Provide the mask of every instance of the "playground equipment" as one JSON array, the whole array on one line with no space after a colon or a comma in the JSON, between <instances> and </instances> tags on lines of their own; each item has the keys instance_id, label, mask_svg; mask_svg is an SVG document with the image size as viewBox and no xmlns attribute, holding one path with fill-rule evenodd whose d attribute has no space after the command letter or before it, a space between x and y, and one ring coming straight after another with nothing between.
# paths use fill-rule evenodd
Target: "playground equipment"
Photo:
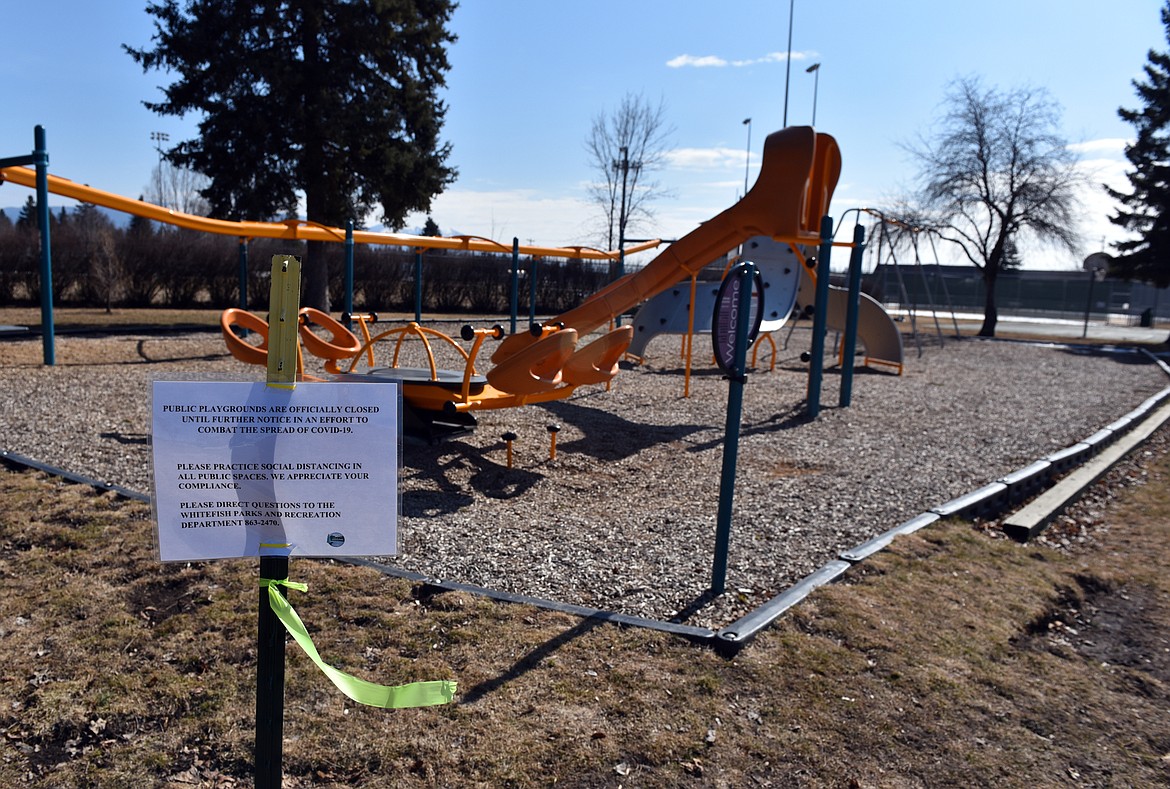
<instances>
[{"instance_id":1,"label":"playground equipment","mask_svg":"<svg viewBox=\"0 0 1170 789\"><path fill-rule=\"evenodd\" d=\"M656 239L635 244L619 251L605 251L583 246L557 247L519 244L517 239L510 245L476 236L433 237L398 233L383 233L353 230L352 222L344 229L296 219L279 222L228 221L188 214L90 187L47 173L48 156L44 142L44 131L39 125L36 129L36 148L31 156L0 158L0 184L8 182L37 189L38 214L42 231L42 255L41 278L47 282L51 277L48 235L48 192L167 224L206 233L238 237L241 241L241 307L247 287L246 264L246 242L253 238L273 238L294 241L325 241L345 244L346 254L346 283L345 310L352 313L352 280L354 243L412 247L416 250L416 316L417 320L421 258L417 250L438 249L500 253L511 252L513 257L513 330L515 325L517 265L519 253L528 254L535 261L540 258L554 258L617 261L625 256L657 247L661 242ZM41 288L46 365L52 365L55 359L51 288L47 284ZM36 164L35 170L21 165Z\"/></svg>"},{"instance_id":2,"label":"playground equipment","mask_svg":"<svg viewBox=\"0 0 1170 789\"><path fill-rule=\"evenodd\" d=\"M719 282L698 282L692 277L691 288L680 286L667 289L645 302L634 315L635 337L628 350L629 354L643 359L649 342L661 334L709 333ZM789 245L776 243L766 236L756 236L745 243L741 259L753 262L759 270L764 286L764 313L760 329L761 335L778 330L786 323L797 298L802 264ZM693 318L690 307L694 303Z\"/></svg>"},{"instance_id":3,"label":"playground equipment","mask_svg":"<svg viewBox=\"0 0 1170 789\"><path fill-rule=\"evenodd\" d=\"M406 403L427 423L475 424L472 411L560 399L583 385L610 381L633 335L629 327L609 331L579 349L578 340L615 321L620 314L693 276L708 263L750 239L761 237L789 246L808 273L812 273L800 250L803 245L832 243L822 237L821 227L840 173L841 157L835 139L810 127L790 127L769 135L763 146L763 159L756 183L740 201L675 242L644 267L613 282L577 306L526 333L513 333L500 343L490 357L492 368L480 373L476 359L485 339L502 337L502 329L467 329L463 338L473 343L461 371L442 371L432 362L428 368L404 369L392 362L390 367L356 370L359 358L371 359L373 343L406 335L384 332L353 351L357 338L323 314L302 314L301 320L323 326L333 334L327 340L302 333L300 347L325 360L327 372L372 380L391 378L403 381ZM47 176L49 192L195 230L245 238L258 237L345 242L349 250L353 242L486 251L504 251L500 243L472 237L448 238L348 231L295 220L280 223L232 222L189 215L87 187L55 176ZM622 254L579 247L512 246L533 256L614 260ZM261 354L257 347L241 348L232 326L248 320L235 313L226 316L225 338L232 352L253 363ZM0 168L0 179L28 186L36 183L36 173L23 167ZM650 248L658 244L653 240L626 252ZM418 329L407 330L422 338Z\"/></svg>"},{"instance_id":4,"label":"playground equipment","mask_svg":"<svg viewBox=\"0 0 1170 789\"><path fill-rule=\"evenodd\" d=\"M922 289L929 303L939 343L944 343L944 335L939 316L940 307L934 296L927 275L927 265L921 260L920 237L924 232L930 244L934 259L935 278L943 293L946 306L950 313L955 337L961 336L951 294L942 275L935 240L936 231L889 216L876 209L866 208L865 212L879 219L880 223L877 228L878 242L875 248L877 264L882 264L882 246L887 247L887 263L893 271L898 283L902 306L909 318L911 331L919 356L923 353L921 337L917 329L919 308L911 296L895 251L900 245L909 244L914 256L914 268L920 276Z\"/></svg>"},{"instance_id":5,"label":"playground equipment","mask_svg":"<svg viewBox=\"0 0 1170 789\"><path fill-rule=\"evenodd\" d=\"M760 335L782 328L796 305L811 307L815 301L816 275L793 246L765 236L751 238L745 245L742 258L757 264L764 281L764 317ZM681 287L667 290L647 302L634 316L635 338L628 353L644 358L646 346L653 337L664 333L709 332L714 296L718 289L718 283L703 283L691 293ZM857 335L865 350L864 365L891 367L898 375L903 371L904 354L901 334L895 322L878 301L865 294L860 294ZM826 316L827 328L839 332L845 332L848 307L848 289L829 286ZM695 305L693 319L688 308L692 301Z\"/></svg>"},{"instance_id":6,"label":"playground equipment","mask_svg":"<svg viewBox=\"0 0 1170 789\"><path fill-rule=\"evenodd\" d=\"M841 155L835 139L810 127L790 127L770 134L764 142L762 164L756 183L739 202L676 241L644 267L613 282L577 306L543 324L554 332L557 325L584 335L615 319L618 315L697 273L707 264L754 236L763 236L794 245L819 243L819 221L826 213L840 173ZM543 338L533 335L514 334L506 339L491 357L496 364Z\"/></svg>"},{"instance_id":7,"label":"playground equipment","mask_svg":"<svg viewBox=\"0 0 1170 789\"><path fill-rule=\"evenodd\" d=\"M675 242L641 269L616 280L574 308L526 332L506 336L489 359L494 366L482 373L476 365L485 340L502 338L503 328L464 329L462 339L473 345L463 354L463 371L444 371L433 361L428 336L457 347L453 339L416 325L386 331L368 338L341 373L346 380L396 380L402 382L405 405L430 433L475 425L474 411L563 399L581 385L609 382L618 372L617 363L631 343L635 332L628 326L612 329L579 349L577 340L613 323L618 315L697 273L707 263L752 238L765 237L790 246L820 242L819 223L826 212L840 172L840 154L834 139L809 127L791 127L770 135L765 142L763 161L757 182L742 200ZM423 340L430 363L425 368L404 368L397 364L397 349L408 334ZM396 341L395 357L389 366L358 370L359 362L382 340Z\"/></svg>"},{"instance_id":8,"label":"playground equipment","mask_svg":"<svg viewBox=\"0 0 1170 789\"><path fill-rule=\"evenodd\" d=\"M291 219L279 222L231 221L188 214L90 187L50 174L47 178L47 192L179 227L214 234L245 238L268 238L345 243L346 230L299 219ZM455 250L504 253L512 251L513 247L490 239L468 235L445 237L354 230L352 236L355 243ZM584 246L568 246L560 247L520 244L517 248L520 253L541 257L596 260L617 260L619 255L618 251L604 251ZM25 166L0 167L0 184L5 181L28 187L36 187L36 173ZM653 248L660 243L657 239L626 248L626 255Z\"/></svg>"},{"instance_id":9,"label":"playground equipment","mask_svg":"<svg viewBox=\"0 0 1170 789\"><path fill-rule=\"evenodd\" d=\"M890 367L899 375L903 373L904 351L901 333L893 319L880 303L864 292L860 296L856 336L865 348L864 365ZM827 328L843 333L847 331L846 319L848 308L848 289L830 285L825 316ZM814 304L816 282L805 278L801 280L797 301L801 306ZM842 365L849 360L841 359Z\"/></svg>"}]
</instances>

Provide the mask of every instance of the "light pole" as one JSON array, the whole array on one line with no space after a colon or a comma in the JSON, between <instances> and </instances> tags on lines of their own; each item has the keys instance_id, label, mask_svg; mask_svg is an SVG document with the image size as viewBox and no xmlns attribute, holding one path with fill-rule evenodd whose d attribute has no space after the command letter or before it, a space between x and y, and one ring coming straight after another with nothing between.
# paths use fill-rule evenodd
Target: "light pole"
<instances>
[{"instance_id":1,"label":"light pole","mask_svg":"<svg viewBox=\"0 0 1170 789\"><path fill-rule=\"evenodd\" d=\"M150 138L154 144L159 157L159 163L157 173L156 184L158 188L158 198L164 207L166 207L166 202L163 192L163 175L162 168L164 152L163 151L163 145L169 142L169 134L165 132L155 131L150 132Z\"/></svg>"},{"instance_id":2,"label":"light pole","mask_svg":"<svg viewBox=\"0 0 1170 789\"><path fill-rule=\"evenodd\" d=\"M628 177L632 169L634 173L636 183L637 177L642 165L641 161L631 162L628 157L628 147L623 146L619 148L621 161L614 160L612 164L615 174L621 172L621 201L618 219L619 239L618 243L619 253L623 251L627 218L627 197Z\"/></svg>"},{"instance_id":3,"label":"light pole","mask_svg":"<svg viewBox=\"0 0 1170 789\"><path fill-rule=\"evenodd\" d=\"M155 144L156 151L159 155L160 166L161 164L163 155L162 144L169 142L169 134L164 132L152 131L150 134L150 138Z\"/></svg>"},{"instance_id":4,"label":"light pole","mask_svg":"<svg viewBox=\"0 0 1170 789\"><path fill-rule=\"evenodd\" d=\"M745 159L745 171L744 194L746 196L748 189L748 184L750 160L751 136L751 126L752 120L750 117L743 120L743 125L747 125L747 143Z\"/></svg>"},{"instance_id":5,"label":"light pole","mask_svg":"<svg viewBox=\"0 0 1170 789\"><path fill-rule=\"evenodd\" d=\"M819 62L813 64L806 69L806 73L814 73L814 93L812 119L812 124L815 128L816 117L817 97L819 86L819 70L821 65Z\"/></svg>"},{"instance_id":6,"label":"light pole","mask_svg":"<svg viewBox=\"0 0 1170 789\"><path fill-rule=\"evenodd\" d=\"M618 278L625 275L624 257L624 246L628 207L627 202L627 187L629 172L633 169L636 183L638 174L642 165L641 161L630 162L628 156L628 147L623 146L619 149L622 161L613 161L615 173L620 171L622 176L622 185L620 209L618 220L619 237L618 244ZM621 326L621 319L620 315L616 317L615 325Z\"/></svg>"},{"instance_id":7,"label":"light pole","mask_svg":"<svg viewBox=\"0 0 1170 789\"><path fill-rule=\"evenodd\" d=\"M785 92L783 118L783 127L787 128L787 118L791 59L792 45L792 35L794 4L794 0L790 0L790 9L788 33L788 45L786 59L786 71Z\"/></svg>"}]
</instances>

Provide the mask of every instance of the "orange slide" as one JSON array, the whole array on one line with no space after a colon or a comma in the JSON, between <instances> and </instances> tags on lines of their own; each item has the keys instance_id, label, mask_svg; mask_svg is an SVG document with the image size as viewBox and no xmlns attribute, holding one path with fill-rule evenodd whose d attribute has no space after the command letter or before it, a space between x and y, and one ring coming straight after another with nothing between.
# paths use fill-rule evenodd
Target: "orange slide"
<instances>
[{"instance_id":1,"label":"orange slide","mask_svg":"<svg viewBox=\"0 0 1170 789\"><path fill-rule=\"evenodd\" d=\"M743 199L674 243L643 268L611 283L578 306L546 322L546 331L575 330L581 337L613 320L618 315L696 273L699 269L753 236L761 235L792 244L815 244L820 241L819 222L825 216L841 170L841 154L834 138L810 127L790 127L769 135L764 142L762 167L756 182ZM528 346L548 340L528 334L515 334L504 340L493 355L492 362L501 363Z\"/></svg>"},{"instance_id":2,"label":"orange slide","mask_svg":"<svg viewBox=\"0 0 1170 789\"><path fill-rule=\"evenodd\" d=\"M485 338L501 336L503 330L465 329L464 340L474 341L462 372L437 370L432 357L428 368L402 368L397 365L397 348L391 366L358 371L357 366L375 342L415 335L427 346L425 335L434 332L414 324L369 338L345 371L345 380L397 380L402 383L404 399L431 428L442 425L474 425L473 412L564 399L581 385L607 382L618 373L617 363L634 337L631 325L609 331L580 348L577 341L609 323L614 317L690 276L721 255L753 237L764 236L789 244L816 244L820 239L819 228L840 174L841 158L835 140L808 127L790 127L766 138L761 170L755 185L742 200L677 241L645 267L614 282L570 310L527 332L506 337L491 356L493 367L481 375L476 363Z\"/></svg>"}]
</instances>

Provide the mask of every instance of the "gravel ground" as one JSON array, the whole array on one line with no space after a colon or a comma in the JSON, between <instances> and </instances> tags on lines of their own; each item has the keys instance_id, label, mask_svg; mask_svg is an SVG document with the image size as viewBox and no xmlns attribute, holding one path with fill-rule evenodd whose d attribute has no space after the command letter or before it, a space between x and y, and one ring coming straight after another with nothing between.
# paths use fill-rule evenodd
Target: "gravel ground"
<instances>
[{"instance_id":1,"label":"gravel ground","mask_svg":"<svg viewBox=\"0 0 1170 789\"><path fill-rule=\"evenodd\" d=\"M696 626L723 627L855 544L1095 432L1167 386L1163 372L1139 352L1092 353L1045 345L955 339L908 355L904 376L861 370L855 375L852 408L837 408L839 373L831 367L826 376L820 417L811 423L803 418L806 375L798 353L808 347L808 333L798 328L771 371L765 354L746 385L727 577L728 594L703 603L711 575L729 385L712 368L698 366L686 397L677 339L655 339L648 364L619 374L610 390L589 386L563 402L482 413L475 433L435 445L405 445L402 474L401 552L391 563L428 576L659 619L675 617ZM218 333L58 338L56 367L42 366L40 339L0 340L4 400L0 448L138 491L150 492L149 381L200 378L262 380L263 372L226 356ZM503 432L515 431L514 467L507 468ZM556 461L550 460L547 425L559 423Z\"/></svg>"}]
</instances>

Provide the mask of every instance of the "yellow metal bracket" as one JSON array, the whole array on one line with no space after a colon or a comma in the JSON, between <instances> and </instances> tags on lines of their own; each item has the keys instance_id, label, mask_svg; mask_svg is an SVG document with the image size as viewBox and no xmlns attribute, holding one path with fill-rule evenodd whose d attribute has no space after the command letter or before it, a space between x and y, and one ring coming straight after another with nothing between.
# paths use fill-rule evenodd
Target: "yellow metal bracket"
<instances>
[{"instance_id":1,"label":"yellow metal bracket","mask_svg":"<svg viewBox=\"0 0 1170 789\"><path fill-rule=\"evenodd\" d=\"M269 316L269 329L267 363L267 385L273 387L293 389L296 385L301 273L301 259L290 255L274 255L272 259Z\"/></svg>"}]
</instances>

